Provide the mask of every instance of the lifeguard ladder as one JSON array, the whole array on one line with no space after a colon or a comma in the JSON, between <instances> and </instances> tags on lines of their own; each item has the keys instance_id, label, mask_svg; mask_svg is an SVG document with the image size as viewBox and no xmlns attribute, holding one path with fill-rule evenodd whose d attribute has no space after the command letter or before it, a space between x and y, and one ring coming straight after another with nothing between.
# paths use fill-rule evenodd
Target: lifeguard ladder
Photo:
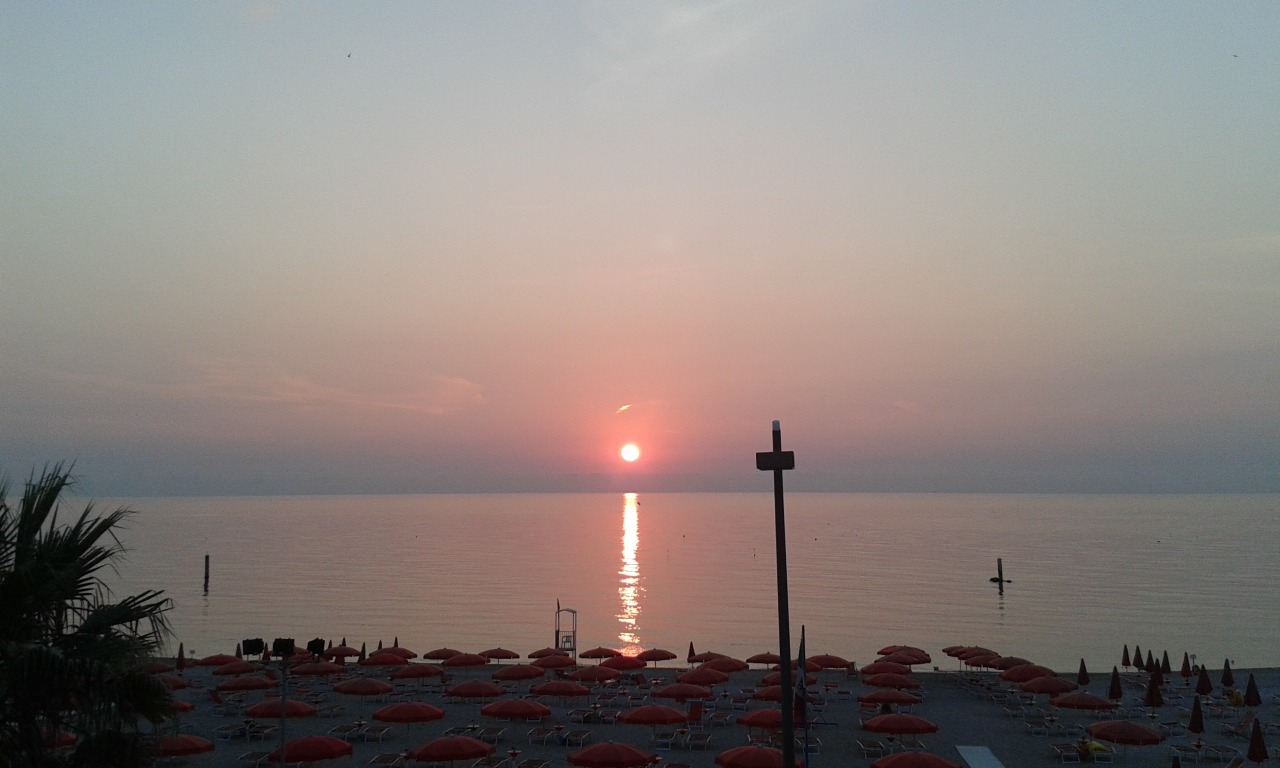
<instances>
[{"instance_id":1,"label":"lifeguard ladder","mask_svg":"<svg viewBox=\"0 0 1280 768\"><path fill-rule=\"evenodd\" d=\"M557 600L557 609L555 615L555 640L554 647L569 654L576 659L576 636L577 612L573 609L561 608Z\"/></svg>"}]
</instances>

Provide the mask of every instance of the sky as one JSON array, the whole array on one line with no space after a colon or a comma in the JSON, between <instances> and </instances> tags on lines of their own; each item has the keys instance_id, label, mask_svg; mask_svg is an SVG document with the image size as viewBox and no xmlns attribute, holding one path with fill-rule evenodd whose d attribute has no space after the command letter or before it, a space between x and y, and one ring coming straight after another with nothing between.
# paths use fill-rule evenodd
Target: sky
<instances>
[{"instance_id":1,"label":"sky","mask_svg":"<svg viewBox=\"0 0 1280 768\"><path fill-rule=\"evenodd\" d=\"M753 491L772 487L753 456L770 448L773 419L797 462L785 487L802 491L969 492L1280 492L1280 5L1273 2L491 2L225 2L3 4L0 10L0 468L16 483L50 462L71 461L87 493L130 496L539 491ZM640 446L639 461L620 460L624 443Z\"/></svg>"}]
</instances>

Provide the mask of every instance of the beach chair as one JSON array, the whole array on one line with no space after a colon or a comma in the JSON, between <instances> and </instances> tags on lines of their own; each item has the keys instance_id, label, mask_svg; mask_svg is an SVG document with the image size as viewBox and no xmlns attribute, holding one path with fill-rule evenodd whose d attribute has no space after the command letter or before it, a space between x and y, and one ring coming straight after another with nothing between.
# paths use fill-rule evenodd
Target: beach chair
<instances>
[{"instance_id":1,"label":"beach chair","mask_svg":"<svg viewBox=\"0 0 1280 768\"><path fill-rule=\"evenodd\" d=\"M1052 750L1062 763L1080 763L1080 755L1078 746L1074 743L1056 743L1050 745Z\"/></svg>"},{"instance_id":2,"label":"beach chair","mask_svg":"<svg viewBox=\"0 0 1280 768\"><path fill-rule=\"evenodd\" d=\"M485 727L479 733L478 738L482 741L492 744L498 744L502 739L505 733L505 728L497 727Z\"/></svg>"},{"instance_id":3,"label":"beach chair","mask_svg":"<svg viewBox=\"0 0 1280 768\"><path fill-rule=\"evenodd\" d=\"M367 742L374 741L381 742L390 730L390 726L366 726L361 732L362 739Z\"/></svg>"},{"instance_id":4,"label":"beach chair","mask_svg":"<svg viewBox=\"0 0 1280 768\"><path fill-rule=\"evenodd\" d=\"M549 761L535 758L530 758L520 762L517 766L517 768L548 768Z\"/></svg>"},{"instance_id":5,"label":"beach chair","mask_svg":"<svg viewBox=\"0 0 1280 768\"><path fill-rule=\"evenodd\" d=\"M371 765L386 766L393 768L403 765L405 758L404 754L396 753L381 753L371 758L367 763Z\"/></svg>"},{"instance_id":6,"label":"beach chair","mask_svg":"<svg viewBox=\"0 0 1280 768\"><path fill-rule=\"evenodd\" d=\"M358 733L359 727L353 724L341 724L331 727L327 732L327 734L338 738L351 739Z\"/></svg>"},{"instance_id":7,"label":"beach chair","mask_svg":"<svg viewBox=\"0 0 1280 768\"><path fill-rule=\"evenodd\" d=\"M527 733L527 739L530 744L545 745L553 736L555 732L552 728L546 727L533 727Z\"/></svg>"},{"instance_id":8,"label":"beach chair","mask_svg":"<svg viewBox=\"0 0 1280 768\"><path fill-rule=\"evenodd\" d=\"M884 756L885 752L883 744L878 741L867 741L857 740L856 743L860 751L863 758L880 758Z\"/></svg>"},{"instance_id":9,"label":"beach chair","mask_svg":"<svg viewBox=\"0 0 1280 768\"><path fill-rule=\"evenodd\" d=\"M575 730L568 733L565 737L565 742L566 746L575 747L580 747L587 743L592 738L592 732L588 730Z\"/></svg>"},{"instance_id":10,"label":"beach chair","mask_svg":"<svg viewBox=\"0 0 1280 768\"><path fill-rule=\"evenodd\" d=\"M620 714L619 710L614 710L603 710L598 713L598 717L601 724L615 724Z\"/></svg>"},{"instance_id":11,"label":"beach chair","mask_svg":"<svg viewBox=\"0 0 1280 768\"><path fill-rule=\"evenodd\" d=\"M229 740L237 738L244 734L245 730L243 726L229 724L216 727L214 734L216 740Z\"/></svg>"},{"instance_id":12,"label":"beach chair","mask_svg":"<svg viewBox=\"0 0 1280 768\"><path fill-rule=\"evenodd\" d=\"M697 732L689 734L688 740L688 749L708 750L712 737L709 732Z\"/></svg>"},{"instance_id":13,"label":"beach chair","mask_svg":"<svg viewBox=\"0 0 1280 768\"><path fill-rule=\"evenodd\" d=\"M651 738L651 742L655 751L671 751L675 738L675 733L671 731L665 731L661 732L655 731Z\"/></svg>"},{"instance_id":14,"label":"beach chair","mask_svg":"<svg viewBox=\"0 0 1280 768\"><path fill-rule=\"evenodd\" d=\"M1223 732L1230 735L1234 735L1246 739L1250 738L1253 721L1255 716L1255 712L1249 710L1240 721L1234 725L1223 726Z\"/></svg>"},{"instance_id":15,"label":"beach chair","mask_svg":"<svg viewBox=\"0 0 1280 768\"><path fill-rule=\"evenodd\" d=\"M242 754L237 758L239 762L255 768L259 766L265 766L268 762L270 752L264 751L253 751Z\"/></svg>"}]
</instances>

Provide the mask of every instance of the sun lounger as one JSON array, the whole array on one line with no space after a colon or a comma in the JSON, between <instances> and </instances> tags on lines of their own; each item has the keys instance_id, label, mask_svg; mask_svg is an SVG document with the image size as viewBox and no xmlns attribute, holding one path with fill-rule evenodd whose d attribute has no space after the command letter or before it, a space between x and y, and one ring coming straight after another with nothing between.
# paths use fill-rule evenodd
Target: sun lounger
<instances>
[{"instance_id":1,"label":"sun lounger","mask_svg":"<svg viewBox=\"0 0 1280 768\"><path fill-rule=\"evenodd\" d=\"M390 726L365 726L361 732L362 739L367 742L374 741L381 742L390 730Z\"/></svg>"},{"instance_id":2,"label":"sun lounger","mask_svg":"<svg viewBox=\"0 0 1280 768\"><path fill-rule=\"evenodd\" d=\"M1056 743L1051 745L1052 750L1062 763L1080 763L1080 754L1078 745L1074 743Z\"/></svg>"},{"instance_id":3,"label":"sun lounger","mask_svg":"<svg viewBox=\"0 0 1280 768\"><path fill-rule=\"evenodd\" d=\"M267 764L270 752L264 751L252 751L240 755L237 760L243 763L254 767L263 766Z\"/></svg>"},{"instance_id":4,"label":"sun lounger","mask_svg":"<svg viewBox=\"0 0 1280 768\"><path fill-rule=\"evenodd\" d=\"M478 737L480 740L495 745L501 741L505 732L505 728L497 727L487 727L480 730Z\"/></svg>"},{"instance_id":5,"label":"sun lounger","mask_svg":"<svg viewBox=\"0 0 1280 768\"><path fill-rule=\"evenodd\" d=\"M861 752L863 758L878 758L883 757L885 753L884 746L878 741L867 741L857 740L856 743Z\"/></svg>"},{"instance_id":6,"label":"sun lounger","mask_svg":"<svg viewBox=\"0 0 1280 768\"><path fill-rule=\"evenodd\" d=\"M398 766L402 766L404 762L404 755L399 753L382 753L375 756L369 760L368 764L372 765L387 766L394 768Z\"/></svg>"},{"instance_id":7,"label":"sun lounger","mask_svg":"<svg viewBox=\"0 0 1280 768\"><path fill-rule=\"evenodd\" d=\"M709 732L697 732L689 734L688 739L688 748L693 749L708 750L712 736Z\"/></svg>"},{"instance_id":8,"label":"sun lounger","mask_svg":"<svg viewBox=\"0 0 1280 768\"><path fill-rule=\"evenodd\" d=\"M565 744L568 746L583 746L586 742L590 740L592 736L592 732L588 730L576 730L568 733L565 737Z\"/></svg>"},{"instance_id":9,"label":"sun lounger","mask_svg":"<svg viewBox=\"0 0 1280 768\"><path fill-rule=\"evenodd\" d=\"M359 732L359 727L352 724L340 724L332 727L327 731L328 735L340 738L349 739L354 737Z\"/></svg>"},{"instance_id":10,"label":"sun lounger","mask_svg":"<svg viewBox=\"0 0 1280 768\"><path fill-rule=\"evenodd\" d=\"M520 762L516 768L548 768L549 764L548 760L543 760L534 758L530 758Z\"/></svg>"},{"instance_id":11,"label":"sun lounger","mask_svg":"<svg viewBox=\"0 0 1280 768\"><path fill-rule=\"evenodd\" d=\"M1003 764L992 752L988 746L959 746L955 748L969 768L1004 768Z\"/></svg>"}]
</instances>

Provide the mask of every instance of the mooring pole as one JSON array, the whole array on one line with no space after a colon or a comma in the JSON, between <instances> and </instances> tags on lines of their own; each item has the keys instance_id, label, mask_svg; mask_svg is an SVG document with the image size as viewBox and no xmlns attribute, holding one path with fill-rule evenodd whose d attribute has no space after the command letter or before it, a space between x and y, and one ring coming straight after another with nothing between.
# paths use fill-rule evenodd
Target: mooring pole
<instances>
[{"instance_id":1,"label":"mooring pole","mask_svg":"<svg viewBox=\"0 0 1280 768\"><path fill-rule=\"evenodd\" d=\"M773 472L777 579L780 670L783 768L795 768L795 731L793 719L793 704L794 692L791 674L791 659L789 625L789 610L786 553L783 472L795 468L794 452L781 450L780 422L775 419L772 423L772 451L756 453L757 470Z\"/></svg>"},{"instance_id":2,"label":"mooring pole","mask_svg":"<svg viewBox=\"0 0 1280 768\"><path fill-rule=\"evenodd\" d=\"M203 592L207 597L209 590L210 568L210 556L207 552L204 558L204 569Z\"/></svg>"}]
</instances>

